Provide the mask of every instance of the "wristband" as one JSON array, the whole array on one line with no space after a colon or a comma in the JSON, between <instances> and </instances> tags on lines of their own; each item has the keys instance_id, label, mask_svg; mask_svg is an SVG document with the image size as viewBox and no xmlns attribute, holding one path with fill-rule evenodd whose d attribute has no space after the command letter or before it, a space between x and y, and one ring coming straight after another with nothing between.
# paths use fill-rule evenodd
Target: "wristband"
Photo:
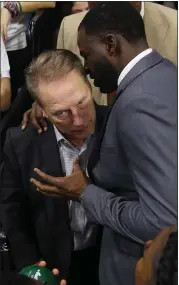
<instances>
[{"instance_id":1,"label":"wristband","mask_svg":"<svg viewBox=\"0 0 179 285\"><path fill-rule=\"evenodd\" d=\"M20 9L18 9L18 5L17 3L19 2L11 1L6 2L8 1L4 2L4 8L6 8L11 14L12 18L16 17L20 15L21 15L22 11L21 13L21 7L19 4Z\"/></svg>"}]
</instances>

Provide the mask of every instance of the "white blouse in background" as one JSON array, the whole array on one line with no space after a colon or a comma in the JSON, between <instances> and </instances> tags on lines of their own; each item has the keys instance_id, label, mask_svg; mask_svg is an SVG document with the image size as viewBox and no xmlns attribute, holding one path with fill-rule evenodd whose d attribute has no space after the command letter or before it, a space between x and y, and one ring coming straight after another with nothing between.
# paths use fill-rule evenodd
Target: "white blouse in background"
<instances>
[{"instance_id":1,"label":"white blouse in background","mask_svg":"<svg viewBox=\"0 0 179 285\"><path fill-rule=\"evenodd\" d=\"M19 16L18 16L13 19L12 20L8 27L7 38L7 39L5 42L6 51L13 51L22 49L26 47L27 46L26 35L26 24L24 15L23 14ZM4 5L2 0L1 4L1 8L3 8Z\"/></svg>"},{"instance_id":2,"label":"white blouse in background","mask_svg":"<svg viewBox=\"0 0 179 285\"><path fill-rule=\"evenodd\" d=\"M1 78L5 78L6 77L10 78L10 69L9 62L7 54L4 43L2 39L2 36L1 38L1 50L0 48L1 52Z\"/></svg>"}]
</instances>

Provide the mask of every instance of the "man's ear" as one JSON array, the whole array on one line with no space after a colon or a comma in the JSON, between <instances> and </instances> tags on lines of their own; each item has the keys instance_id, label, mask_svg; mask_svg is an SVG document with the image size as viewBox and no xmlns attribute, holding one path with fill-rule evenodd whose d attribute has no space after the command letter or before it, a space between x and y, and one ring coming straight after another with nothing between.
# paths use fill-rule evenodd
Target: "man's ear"
<instances>
[{"instance_id":1,"label":"man's ear","mask_svg":"<svg viewBox=\"0 0 179 285\"><path fill-rule=\"evenodd\" d=\"M114 56L112 55L116 54L117 44L117 40L114 34L107 34L104 40L106 46L106 50L109 55L110 56Z\"/></svg>"}]
</instances>

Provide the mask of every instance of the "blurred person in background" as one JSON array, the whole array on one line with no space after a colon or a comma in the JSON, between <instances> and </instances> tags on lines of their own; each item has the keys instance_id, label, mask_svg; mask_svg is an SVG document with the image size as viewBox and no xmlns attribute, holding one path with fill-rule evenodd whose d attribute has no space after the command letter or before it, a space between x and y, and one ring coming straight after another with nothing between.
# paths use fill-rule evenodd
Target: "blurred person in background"
<instances>
[{"instance_id":1,"label":"blurred person in background","mask_svg":"<svg viewBox=\"0 0 179 285\"><path fill-rule=\"evenodd\" d=\"M171 226L161 231L154 239L149 241L145 243L145 248L143 257L137 262L135 274L136 276L136 285L177 285L178 283L178 230L176 226Z\"/></svg>"},{"instance_id":2,"label":"blurred person in background","mask_svg":"<svg viewBox=\"0 0 179 285\"><path fill-rule=\"evenodd\" d=\"M33 42L34 49L33 52L34 57L38 56L41 52L52 49L56 49L57 41L57 37L59 29L59 28L64 17L71 15L72 11L73 3L72 1L56 1L56 3L55 8L51 9L44 9L42 14L41 12L41 16L36 19L35 20L36 17L33 18Z\"/></svg>"},{"instance_id":3,"label":"blurred person in background","mask_svg":"<svg viewBox=\"0 0 179 285\"><path fill-rule=\"evenodd\" d=\"M3 112L8 110L10 106L11 102L11 90L10 73L10 69L9 62L7 54L2 37L1 38L1 83L0 106L0 112ZM1 116L2 118L2 113Z\"/></svg>"},{"instance_id":4,"label":"blurred person in background","mask_svg":"<svg viewBox=\"0 0 179 285\"><path fill-rule=\"evenodd\" d=\"M24 74L24 70L30 62L31 58L31 53L27 46L26 31L26 21L24 15L24 13L34 12L40 9L53 8L56 6L54 1L43 2L45 1L39 2L28 2L22 1L18 2L14 1L1 2L1 3L1 35L4 41L5 46L8 54L10 66L11 83L12 93L12 101L14 100L17 94L18 90L25 82Z\"/></svg>"},{"instance_id":5,"label":"blurred person in background","mask_svg":"<svg viewBox=\"0 0 179 285\"><path fill-rule=\"evenodd\" d=\"M153 1L153 2L167 7L170 8L178 10L178 1Z\"/></svg>"},{"instance_id":6,"label":"blurred person in background","mask_svg":"<svg viewBox=\"0 0 179 285\"><path fill-rule=\"evenodd\" d=\"M88 2L86 1L87 2L83 1L85 2L76 1L78 2L73 2L72 10L72 14L75 14L80 12L87 11L89 8Z\"/></svg>"}]
</instances>

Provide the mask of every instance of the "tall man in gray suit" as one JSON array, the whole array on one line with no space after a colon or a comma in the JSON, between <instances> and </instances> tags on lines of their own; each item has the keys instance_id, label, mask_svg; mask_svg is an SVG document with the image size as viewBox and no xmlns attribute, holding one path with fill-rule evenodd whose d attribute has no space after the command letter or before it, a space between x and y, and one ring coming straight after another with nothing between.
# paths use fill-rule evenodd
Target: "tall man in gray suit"
<instances>
[{"instance_id":1,"label":"tall man in gray suit","mask_svg":"<svg viewBox=\"0 0 179 285\"><path fill-rule=\"evenodd\" d=\"M175 66L168 60L160 56L156 51L149 49L146 40L144 25L141 17L135 9L127 2L107 2L90 10L83 20L79 28L78 43L81 54L85 60L85 67L94 81L95 85L100 87L101 92L110 93L118 87L115 101L108 115L103 128L96 142L93 154L89 160L88 171L90 179L85 175L76 162L72 176L64 178L52 177L36 169L41 181L33 180L34 185L43 192L70 197L80 198L86 210L87 217L93 222L104 226L100 263L100 285L135 285L135 268L137 260L142 256L144 243L156 236L159 231L166 227L177 223L177 71Z\"/></svg>"}]
</instances>

